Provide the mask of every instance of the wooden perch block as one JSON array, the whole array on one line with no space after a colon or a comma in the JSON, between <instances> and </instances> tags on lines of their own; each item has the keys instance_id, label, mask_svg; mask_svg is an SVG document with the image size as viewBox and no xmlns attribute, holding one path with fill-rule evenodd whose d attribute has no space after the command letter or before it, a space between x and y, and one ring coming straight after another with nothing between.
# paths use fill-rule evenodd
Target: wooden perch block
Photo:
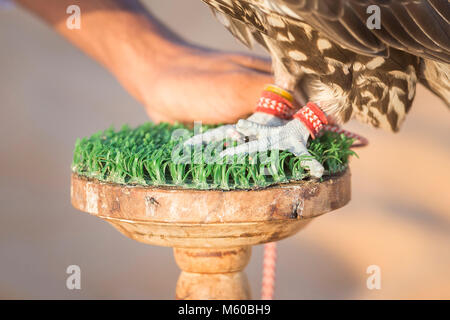
<instances>
[{"instance_id":1,"label":"wooden perch block","mask_svg":"<svg viewBox=\"0 0 450 320\"><path fill-rule=\"evenodd\" d=\"M135 240L150 244L174 247L175 260L182 270L177 286L177 298L188 299L245 299L251 297L247 279L243 271L250 258L252 245L276 241L292 235L308 224L313 218L341 207L349 202L351 193L350 172L348 170L340 175L326 178L321 182L315 181L304 181L273 186L264 189L247 191L243 190L222 191L218 190L201 190L161 187L147 187L106 183L72 174L71 189L71 196L73 207L104 219L125 235Z\"/></svg>"}]
</instances>

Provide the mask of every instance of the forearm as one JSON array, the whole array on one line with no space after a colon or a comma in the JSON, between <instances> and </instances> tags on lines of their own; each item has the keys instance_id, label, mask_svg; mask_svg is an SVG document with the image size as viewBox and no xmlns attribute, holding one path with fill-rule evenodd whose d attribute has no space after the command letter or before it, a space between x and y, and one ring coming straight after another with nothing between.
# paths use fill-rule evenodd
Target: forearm
<instances>
[{"instance_id":1,"label":"forearm","mask_svg":"<svg viewBox=\"0 0 450 320\"><path fill-rule=\"evenodd\" d=\"M143 60L148 68L156 68L163 63L162 59L167 59L176 54L180 48L186 45L183 41L160 23L142 6L138 0L15 0L19 4L38 15L42 18L67 39L105 66L123 82L127 79L128 75L142 68ZM66 27L66 20L69 16L66 12L67 6L75 4L81 8L81 29L70 29Z\"/></svg>"},{"instance_id":2,"label":"forearm","mask_svg":"<svg viewBox=\"0 0 450 320\"><path fill-rule=\"evenodd\" d=\"M231 122L251 112L263 84L272 82L269 61L250 56L217 51L186 43L160 23L136 0L15 0L21 5L41 17L66 38L106 67L132 96L142 103L150 117L155 121L178 121L189 122L200 119L208 123ZM67 19L71 16L65 12L70 5L79 5L81 13L81 29L71 29L66 26Z\"/></svg>"}]
</instances>

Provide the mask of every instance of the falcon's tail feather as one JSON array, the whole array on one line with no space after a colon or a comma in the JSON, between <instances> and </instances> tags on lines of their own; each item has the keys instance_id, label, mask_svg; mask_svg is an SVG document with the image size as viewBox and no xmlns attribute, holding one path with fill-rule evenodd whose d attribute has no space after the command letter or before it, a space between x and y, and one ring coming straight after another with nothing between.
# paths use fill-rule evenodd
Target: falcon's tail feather
<instances>
[{"instance_id":1,"label":"falcon's tail feather","mask_svg":"<svg viewBox=\"0 0 450 320\"><path fill-rule=\"evenodd\" d=\"M419 80L421 84L422 84L439 97L446 103L450 109L450 64L447 64L427 59L421 59L419 74Z\"/></svg>"}]
</instances>

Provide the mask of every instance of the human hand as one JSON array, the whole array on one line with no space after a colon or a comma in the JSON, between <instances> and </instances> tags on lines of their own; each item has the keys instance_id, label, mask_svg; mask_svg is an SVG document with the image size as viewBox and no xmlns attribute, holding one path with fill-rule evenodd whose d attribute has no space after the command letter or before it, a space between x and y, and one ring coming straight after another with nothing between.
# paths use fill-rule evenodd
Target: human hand
<instances>
[{"instance_id":1,"label":"human hand","mask_svg":"<svg viewBox=\"0 0 450 320\"><path fill-rule=\"evenodd\" d=\"M151 119L156 122L163 121L173 122L174 121L191 123L200 119L204 124L223 123L231 123L253 112L258 98L264 85L273 81L271 73L271 65L269 60L242 54L234 54L195 48L177 47L159 58L159 63L156 64L150 60L142 64L139 72L128 76L122 83L144 106Z\"/></svg>"}]
</instances>

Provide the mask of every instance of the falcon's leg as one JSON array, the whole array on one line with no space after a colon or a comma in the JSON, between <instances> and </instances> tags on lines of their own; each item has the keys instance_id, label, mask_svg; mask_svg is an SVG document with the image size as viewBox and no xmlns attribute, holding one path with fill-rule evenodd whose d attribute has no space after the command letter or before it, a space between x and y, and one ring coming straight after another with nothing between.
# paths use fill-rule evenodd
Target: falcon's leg
<instances>
[{"instance_id":1,"label":"falcon's leg","mask_svg":"<svg viewBox=\"0 0 450 320\"><path fill-rule=\"evenodd\" d=\"M272 62L272 66L274 75L275 84L280 87L290 92L294 91L297 80L297 77L296 77L288 72L285 66L275 57Z\"/></svg>"},{"instance_id":2,"label":"falcon's leg","mask_svg":"<svg viewBox=\"0 0 450 320\"><path fill-rule=\"evenodd\" d=\"M286 66L275 57L272 61L272 65L274 76L274 81L276 85L292 94L297 105L301 106L305 105L308 100L304 92L299 85L300 81L302 78L302 74L294 74L290 72L286 69Z\"/></svg>"}]
</instances>

